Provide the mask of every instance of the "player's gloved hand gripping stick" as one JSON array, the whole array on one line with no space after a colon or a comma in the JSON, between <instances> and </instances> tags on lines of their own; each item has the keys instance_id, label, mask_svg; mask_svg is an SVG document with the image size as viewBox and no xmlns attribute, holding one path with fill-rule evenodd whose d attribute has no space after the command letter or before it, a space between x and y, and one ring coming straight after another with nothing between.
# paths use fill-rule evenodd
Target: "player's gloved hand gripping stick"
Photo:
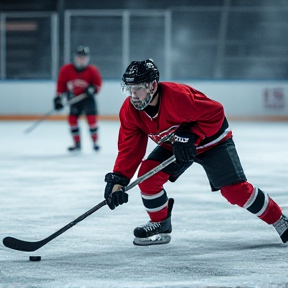
<instances>
[{"instance_id":1,"label":"player's gloved hand gripping stick","mask_svg":"<svg viewBox=\"0 0 288 288\"><path fill-rule=\"evenodd\" d=\"M177 165L178 164L190 162L193 162L196 155L196 148L195 143L197 139L197 136L187 129L183 129L181 126L180 129L176 130L174 137L173 150L174 155L175 155Z\"/></svg>"},{"instance_id":2,"label":"player's gloved hand gripping stick","mask_svg":"<svg viewBox=\"0 0 288 288\"><path fill-rule=\"evenodd\" d=\"M65 226L51 235L46 238L42 240L33 242L21 240L13 237L5 237L3 240L3 244L7 247L16 250L28 252L35 251L37 250L66 231L92 214L108 203L104 200L98 204ZM137 179L125 188L125 192L126 191L130 190L140 183L152 176L166 167L175 161L175 157L174 155L169 158L145 174Z\"/></svg>"}]
</instances>

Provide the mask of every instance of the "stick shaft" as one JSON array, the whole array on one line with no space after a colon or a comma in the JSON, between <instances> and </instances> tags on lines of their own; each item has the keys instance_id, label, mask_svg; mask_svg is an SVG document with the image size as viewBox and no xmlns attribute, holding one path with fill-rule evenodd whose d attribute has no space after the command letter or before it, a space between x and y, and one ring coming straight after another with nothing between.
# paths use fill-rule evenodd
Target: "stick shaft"
<instances>
[{"instance_id":1,"label":"stick shaft","mask_svg":"<svg viewBox=\"0 0 288 288\"><path fill-rule=\"evenodd\" d=\"M67 101L65 105L67 105L71 106L71 105L79 102L88 97L85 93L79 95L75 97L74 97L68 101Z\"/></svg>"},{"instance_id":2,"label":"stick shaft","mask_svg":"<svg viewBox=\"0 0 288 288\"><path fill-rule=\"evenodd\" d=\"M15 250L29 252L37 250L49 242L62 234L66 231L92 214L108 203L104 200L81 215L77 218L43 240L31 242L22 240L12 237L5 237L3 240L3 244L7 247ZM175 156L173 155L165 161L160 164L142 176L138 178L125 188L125 192L126 191L130 190L137 185L150 177L163 169L175 161Z\"/></svg>"},{"instance_id":3,"label":"stick shaft","mask_svg":"<svg viewBox=\"0 0 288 288\"><path fill-rule=\"evenodd\" d=\"M174 155L169 158L161 163L157 166L142 176L137 179L125 188L125 191L127 191L131 189L145 180L149 178L166 167L172 163L176 160Z\"/></svg>"},{"instance_id":4,"label":"stick shaft","mask_svg":"<svg viewBox=\"0 0 288 288\"><path fill-rule=\"evenodd\" d=\"M45 114L39 119L31 125L31 126L24 130L25 133L28 133L35 129L38 125L48 117L54 112L54 107L53 109L49 111Z\"/></svg>"},{"instance_id":5,"label":"stick shaft","mask_svg":"<svg viewBox=\"0 0 288 288\"><path fill-rule=\"evenodd\" d=\"M49 111L46 113L29 127L23 131L26 133L29 133L35 129L38 125L46 119L53 113L55 112L55 111L54 107L53 109ZM65 103L64 105L67 106L69 105L70 106L79 102L88 97L87 96L84 92L83 94L77 95L79 96L74 97Z\"/></svg>"}]
</instances>

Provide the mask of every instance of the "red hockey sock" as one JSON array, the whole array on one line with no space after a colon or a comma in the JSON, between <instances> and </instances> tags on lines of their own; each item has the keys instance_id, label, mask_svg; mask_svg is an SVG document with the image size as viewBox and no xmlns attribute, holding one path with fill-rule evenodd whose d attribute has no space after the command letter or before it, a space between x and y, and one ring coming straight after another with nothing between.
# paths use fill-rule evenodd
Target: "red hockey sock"
<instances>
[{"instance_id":1,"label":"red hockey sock","mask_svg":"<svg viewBox=\"0 0 288 288\"><path fill-rule=\"evenodd\" d=\"M221 193L231 204L235 205L235 204L246 209L251 213L255 215L268 224L272 224L279 220L282 214L281 209L278 204L273 201L268 194L264 192L260 189L256 187L253 187L250 183L246 182L241 182L243 183L239 183L227 186L221 188Z\"/></svg>"},{"instance_id":2,"label":"red hockey sock","mask_svg":"<svg viewBox=\"0 0 288 288\"><path fill-rule=\"evenodd\" d=\"M166 192L163 186L169 179L169 175L162 171L160 171L144 181L139 184L139 187L141 191L143 204L152 222L159 222L164 220L167 218L168 208L168 197ZM158 165L160 165L158 161L148 159L143 161L140 167L138 175L140 177Z\"/></svg>"},{"instance_id":3,"label":"red hockey sock","mask_svg":"<svg viewBox=\"0 0 288 288\"><path fill-rule=\"evenodd\" d=\"M269 197L269 202L265 211L263 214L259 216L260 219L269 224L273 224L279 220L282 214L282 211L278 204L276 203Z\"/></svg>"},{"instance_id":4,"label":"red hockey sock","mask_svg":"<svg viewBox=\"0 0 288 288\"><path fill-rule=\"evenodd\" d=\"M95 115L87 115L87 120L90 130L90 132L91 138L94 143L98 140L97 127L97 116Z\"/></svg>"},{"instance_id":5,"label":"red hockey sock","mask_svg":"<svg viewBox=\"0 0 288 288\"><path fill-rule=\"evenodd\" d=\"M70 128L70 130L74 143L80 143L80 136L78 124L78 118L74 115L69 115L68 117L68 121Z\"/></svg>"},{"instance_id":6,"label":"red hockey sock","mask_svg":"<svg viewBox=\"0 0 288 288\"><path fill-rule=\"evenodd\" d=\"M148 214L152 222L159 222L165 220L167 218L168 212L168 204L167 202L167 206L162 209L162 210L155 212L149 212L147 211Z\"/></svg>"}]
</instances>

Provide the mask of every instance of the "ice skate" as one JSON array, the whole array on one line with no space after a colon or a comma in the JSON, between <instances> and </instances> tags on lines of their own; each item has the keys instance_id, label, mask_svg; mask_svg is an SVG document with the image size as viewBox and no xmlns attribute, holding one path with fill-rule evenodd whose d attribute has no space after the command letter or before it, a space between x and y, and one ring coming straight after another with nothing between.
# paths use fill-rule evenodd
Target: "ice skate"
<instances>
[{"instance_id":1,"label":"ice skate","mask_svg":"<svg viewBox=\"0 0 288 288\"><path fill-rule=\"evenodd\" d=\"M99 151L100 147L97 143L94 143L93 148L95 151Z\"/></svg>"},{"instance_id":2,"label":"ice skate","mask_svg":"<svg viewBox=\"0 0 288 288\"><path fill-rule=\"evenodd\" d=\"M288 218L284 215L282 215L280 219L276 222L273 225L277 232L279 234L282 241L284 243L288 242Z\"/></svg>"},{"instance_id":3,"label":"ice skate","mask_svg":"<svg viewBox=\"0 0 288 288\"><path fill-rule=\"evenodd\" d=\"M76 151L80 151L81 149L81 144L79 143L75 143L75 145L70 147L68 147L68 151L72 152Z\"/></svg>"},{"instance_id":4,"label":"ice skate","mask_svg":"<svg viewBox=\"0 0 288 288\"><path fill-rule=\"evenodd\" d=\"M168 204L168 214L166 219L162 221L158 222L154 222L150 221L146 224L135 228L134 231L134 235L135 237L133 243L135 245L144 246L162 244L166 244L170 242L171 238L171 236L167 234L172 233L171 214L174 202L174 198L170 198Z\"/></svg>"}]
</instances>

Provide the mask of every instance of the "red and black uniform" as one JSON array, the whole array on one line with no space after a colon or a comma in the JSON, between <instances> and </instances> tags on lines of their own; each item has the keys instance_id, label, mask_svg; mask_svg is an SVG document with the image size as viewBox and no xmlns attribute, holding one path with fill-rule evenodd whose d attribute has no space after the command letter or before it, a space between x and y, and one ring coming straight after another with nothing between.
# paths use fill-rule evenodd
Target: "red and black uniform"
<instances>
[{"instance_id":1,"label":"red and black uniform","mask_svg":"<svg viewBox=\"0 0 288 288\"><path fill-rule=\"evenodd\" d=\"M102 85L102 80L101 75L99 71L96 67L92 65L88 65L85 69L80 70L76 69L72 63L71 64L67 64L61 67L58 78L57 83L57 95L69 92L68 95L71 94L76 97L84 93L86 88L91 85L96 86L96 92L99 93ZM89 124L90 132L93 142L97 142L97 117L98 113L97 108L97 104L94 97L88 97L84 99L72 105L71 104L68 120L73 138L75 142L80 142L80 137L78 125L78 119L80 115L84 112L86 116L88 124Z\"/></svg>"},{"instance_id":2,"label":"red and black uniform","mask_svg":"<svg viewBox=\"0 0 288 288\"><path fill-rule=\"evenodd\" d=\"M269 224L275 223L282 215L281 208L265 193L248 183L242 168L223 107L219 102L209 99L206 95L187 85L174 83L160 82L158 90L159 94L158 109L156 113L149 113L150 105L142 111L137 110L130 102L130 96L125 100L120 111L120 127L118 143L118 152L113 171L131 179L139 166L139 177L173 155L171 140L175 131L184 124L197 138L196 144L195 142L197 154L193 161L202 165L206 173L213 191L220 190L223 196L231 203L245 208ZM153 222L161 221L167 217L167 206L168 198L163 186L168 180L175 181L192 163L177 164L173 163L156 174L139 184L143 203L150 217ZM142 161L146 151L148 141L148 137L158 144L146 160Z\"/></svg>"}]
</instances>

